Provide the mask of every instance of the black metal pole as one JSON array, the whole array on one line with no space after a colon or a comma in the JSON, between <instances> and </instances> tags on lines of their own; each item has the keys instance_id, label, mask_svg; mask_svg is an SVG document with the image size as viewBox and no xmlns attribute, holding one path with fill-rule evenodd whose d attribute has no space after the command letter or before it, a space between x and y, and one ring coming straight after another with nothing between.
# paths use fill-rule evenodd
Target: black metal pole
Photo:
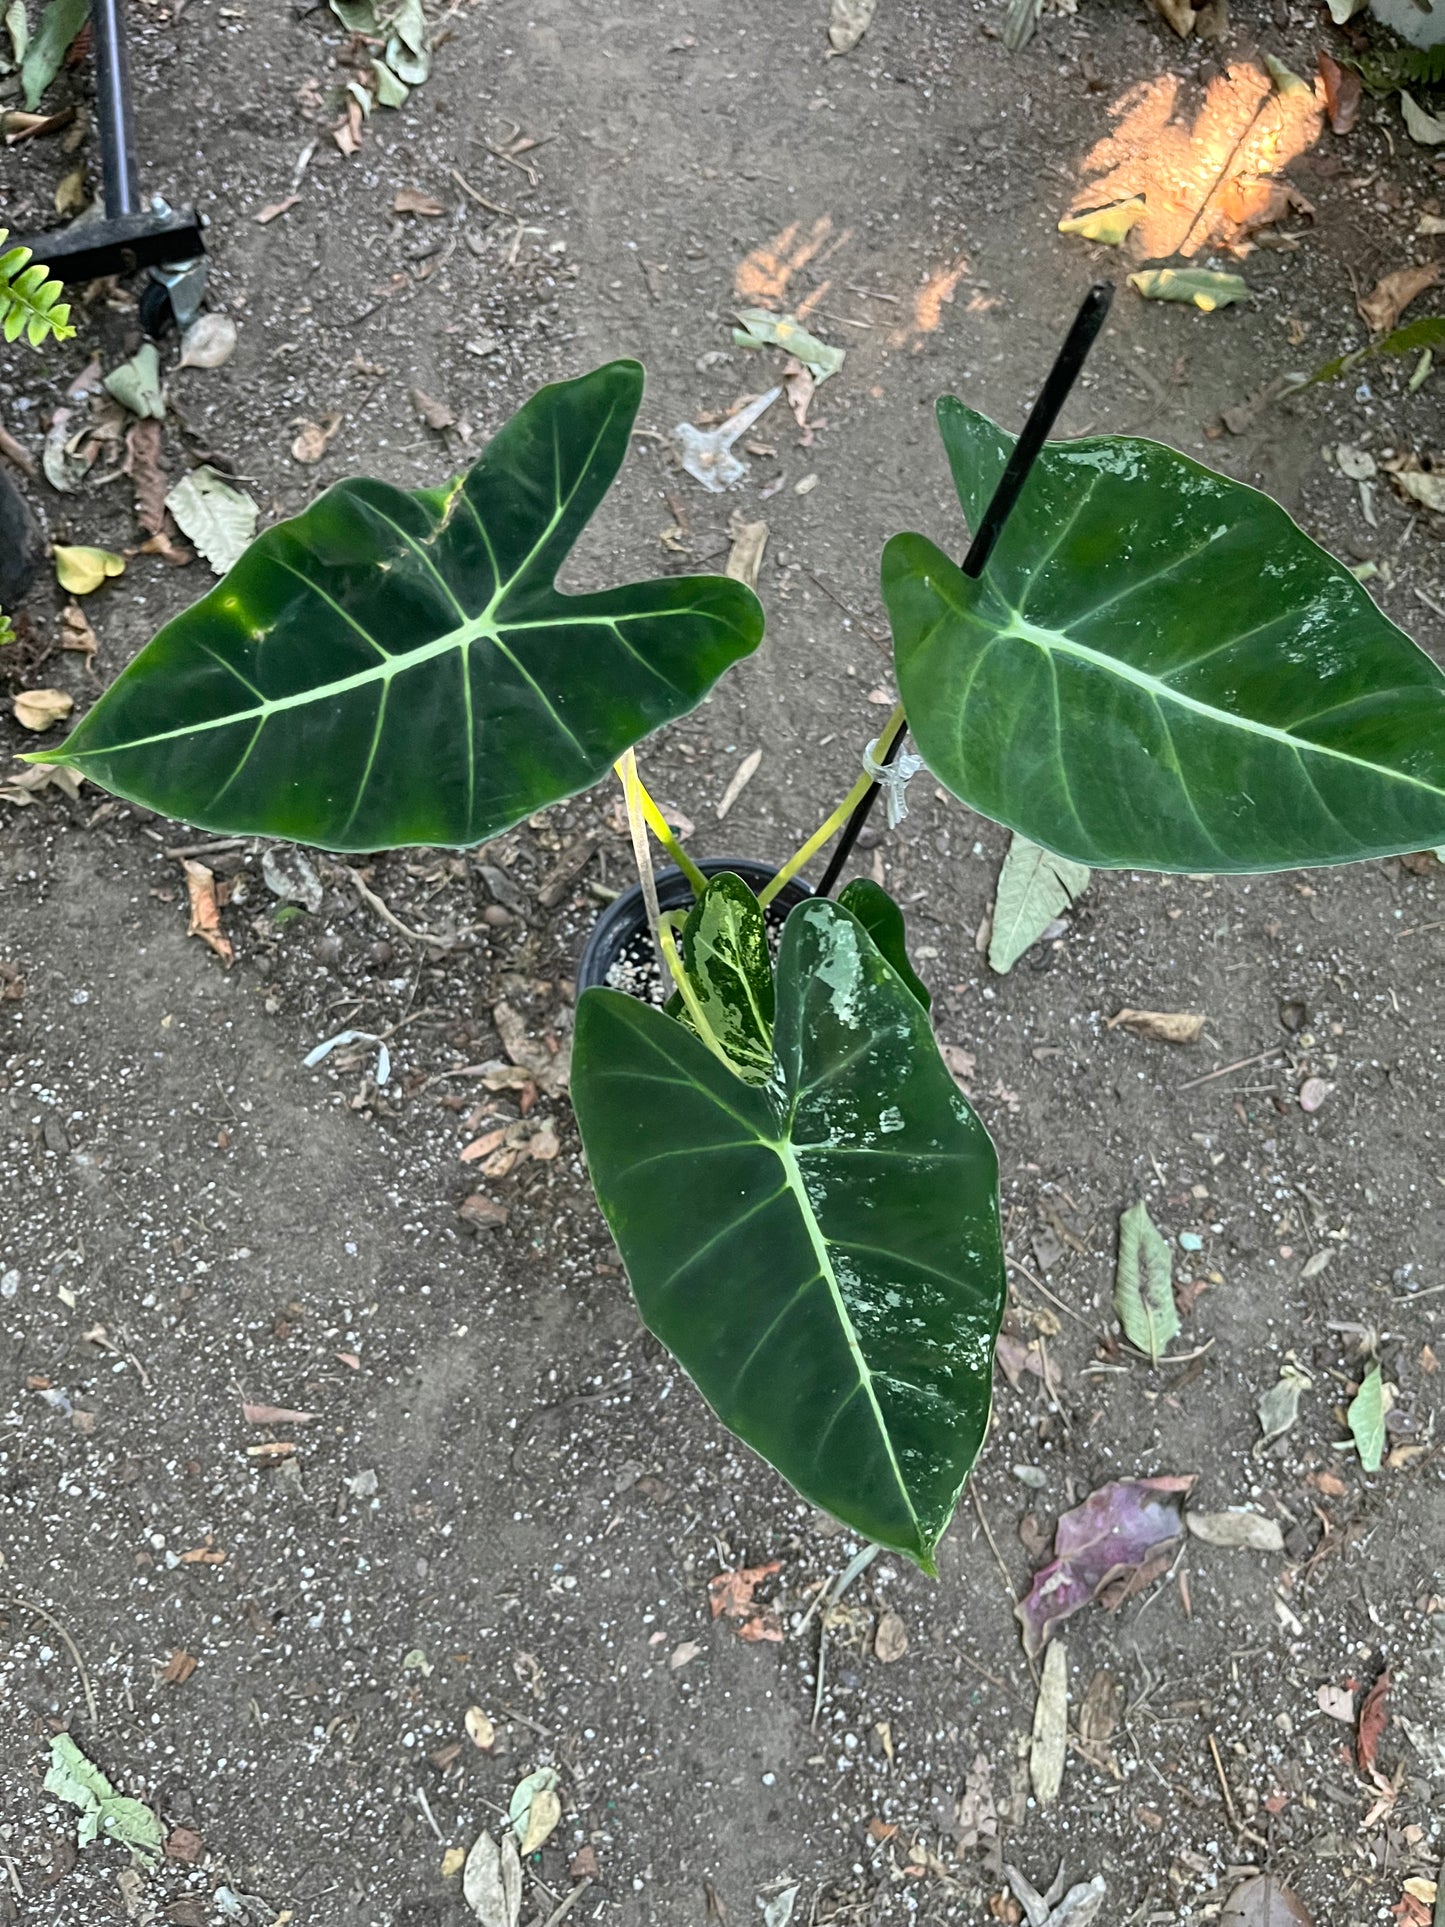
<instances>
[{"instance_id":1,"label":"black metal pole","mask_svg":"<svg viewBox=\"0 0 1445 1927\"><path fill-rule=\"evenodd\" d=\"M1081 304L981 520L960 570L973 579L980 576L1024 487L1030 473L1102 327L1113 298L1114 284L1106 281L1093 284ZM875 781L862 798L843 829L816 892L822 897L830 894L876 801L880 786ZM898 727L879 760L886 766L895 760L906 733L906 721Z\"/></svg>"},{"instance_id":2,"label":"black metal pole","mask_svg":"<svg viewBox=\"0 0 1445 1927\"><path fill-rule=\"evenodd\" d=\"M127 48L121 0L91 0L91 13L99 138L101 147L103 192L106 215L111 220L139 212L131 115Z\"/></svg>"}]
</instances>

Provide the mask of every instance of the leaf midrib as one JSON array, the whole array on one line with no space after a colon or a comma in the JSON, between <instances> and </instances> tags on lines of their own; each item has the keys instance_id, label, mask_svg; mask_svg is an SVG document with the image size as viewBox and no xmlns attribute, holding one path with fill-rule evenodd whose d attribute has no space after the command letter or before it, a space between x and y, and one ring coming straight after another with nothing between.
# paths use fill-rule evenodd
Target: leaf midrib
<instances>
[{"instance_id":1,"label":"leaf midrib","mask_svg":"<svg viewBox=\"0 0 1445 1927\"><path fill-rule=\"evenodd\" d=\"M1432 797L1445 799L1445 789L1410 773L1351 754L1343 749L1294 736L1286 730L1213 706L1172 687L1169 683L1076 641L1063 632L1031 623L1011 604L1005 603L1012 619L1006 627L993 629L993 639L1006 642L1017 640L1033 644L1049 657L1068 656L1138 688L1159 704L1169 704L1202 717L1212 723L1260 737L1293 751L1298 757L1308 753L1338 761L1419 790ZM935 576L934 585L940 598L962 619L979 620L979 613L950 595L942 580ZM1324 710L1309 719L1315 721L1332 711Z\"/></svg>"},{"instance_id":2,"label":"leaf midrib","mask_svg":"<svg viewBox=\"0 0 1445 1927\"><path fill-rule=\"evenodd\" d=\"M454 651L463 656L473 643L480 640L492 641L525 678L527 673L505 647L505 637L520 631L589 626L617 631L617 622L633 619L587 613L496 624L488 611L432 641L331 682L311 686L287 696L263 699L249 708L241 708L142 737L72 752L60 760L77 761L84 756L113 755L238 724L333 699L378 682L388 685L396 677ZM674 615L693 615L706 612L692 607L668 612ZM652 665L643 663L664 682L668 680ZM630 653L637 655L619 634Z\"/></svg>"},{"instance_id":3,"label":"leaf midrib","mask_svg":"<svg viewBox=\"0 0 1445 1927\"><path fill-rule=\"evenodd\" d=\"M831 1246L819 1222L790 1138L771 1138L701 1079L685 1075L681 1081L750 1132L749 1141L774 1153L782 1168L786 1185L794 1198L856 1370L860 1388L866 1394L892 1472L909 1519L922 1544L926 1537L907 1485L875 1389L874 1376L863 1353L859 1337L840 1288L831 1255ZM642 1024L635 1024L633 1032L672 1068L684 1068ZM699 1146L700 1153L719 1147Z\"/></svg>"},{"instance_id":4,"label":"leaf midrib","mask_svg":"<svg viewBox=\"0 0 1445 1927\"><path fill-rule=\"evenodd\" d=\"M922 1543L925 1536L899 1461L875 1388L874 1375L863 1354L858 1334L841 1292L831 1254L831 1245L820 1225L789 1140L766 1141L779 1159L788 1185L795 1198L818 1263L820 1276L827 1287L862 1389L865 1394L909 1520Z\"/></svg>"}]
</instances>

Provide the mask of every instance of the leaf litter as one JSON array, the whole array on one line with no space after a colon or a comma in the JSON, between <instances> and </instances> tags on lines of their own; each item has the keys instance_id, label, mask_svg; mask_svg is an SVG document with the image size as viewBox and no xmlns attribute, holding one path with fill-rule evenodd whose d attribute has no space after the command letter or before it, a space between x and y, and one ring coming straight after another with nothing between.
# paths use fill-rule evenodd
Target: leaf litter
<instances>
[{"instance_id":1,"label":"leaf litter","mask_svg":"<svg viewBox=\"0 0 1445 1927\"><path fill-rule=\"evenodd\" d=\"M102 1836L127 1846L138 1860L153 1865L161 1857L162 1832L153 1812L140 1801L118 1794L105 1774L89 1760L69 1734L61 1733L51 1739L51 1764L44 1778L44 1790L79 1809L77 1844L83 1848Z\"/></svg>"},{"instance_id":2,"label":"leaf litter","mask_svg":"<svg viewBox=\"0 0 1445 1927\"><path fill-rule=\"evenodd\" d=\"M1096 1599L1111 1611L1161 1577L1173 1560L1182 1532L1182 1500L1195 1482L1194 1476L1166 1475L1152 1478L1116 1480L1091 1493L1080 1505L1060 1516L1054 1534L1054 1558L1035 1573L1029 1591L1015 1609L1022 1627L1026 1652L1037 1657L1062 1621Z\"/></svg>"},{"instance_id":3,"label":"leaf litter","mask_svg":"<svg viewBox=\"0 0 1445 1927\"><path fill-rule=\"evenodd\" d=\"M1143 1201L1123 1212L1119 1227L1119 1242L1114 1299L1115 1309L1128 1342L1157 1365L1181 1327L1172 1287L1173 1260L1171 1247L1154 1225Z\"/></svg>"},{"instance_id":4,"label":"leaf litter","mask_svg":"<svg viewBox=\"0 0 1445 1927\"><path fill-rule=\"evenodd\" d=\"M1060 857L1014 832L999 875L988 946L988 965L996 974L1006 974L1017 961L1082 894L1091 879L1090 868Z\"/></svg>"}]
</instances>

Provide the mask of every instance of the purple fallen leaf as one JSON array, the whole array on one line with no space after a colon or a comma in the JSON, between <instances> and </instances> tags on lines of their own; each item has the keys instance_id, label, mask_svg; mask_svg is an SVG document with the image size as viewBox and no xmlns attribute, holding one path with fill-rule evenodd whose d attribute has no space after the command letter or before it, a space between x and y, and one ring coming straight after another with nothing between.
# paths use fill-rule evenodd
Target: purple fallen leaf
<instances>
[{"instance_id":1,"label":"purple fallen leaf","mask_svg":"<svg viewBox=\"0 0 1445 1927\"><path fill-rule=\"evenodd\" d=\"M1028 1654L1036 1657L1060 1623L1104 1592L1115 1581L1130 1578L1181 1536L1181 1501L1194 1483L1194 1475L1114 1481L1091 1494L1082 1504L1060 1517L1056 1527L1053 1560L1036 1572L1029 1592L1016 1608Z\"/></svg>"}]
</instances>

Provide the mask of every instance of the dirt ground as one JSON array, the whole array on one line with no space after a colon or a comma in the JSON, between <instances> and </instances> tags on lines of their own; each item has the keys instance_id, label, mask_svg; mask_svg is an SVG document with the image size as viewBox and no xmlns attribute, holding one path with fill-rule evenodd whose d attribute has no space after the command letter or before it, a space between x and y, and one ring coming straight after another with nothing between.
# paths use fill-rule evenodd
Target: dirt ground
<instances>
[{"instance_id":1,"label":"dirt ground","mask_svg":"<svg viewBox=\"0 0 1445 1927\"><path fill-rule=\"evenodd\" d=\"M1436 1364L1445 1278L1445 869L1422 862L1234 881L1099 874L1063 934L994 979L975 944L1005 840L919 778L906 826L859 853L903 900L944 1041L974 1054L973 1095L1002 1153L1016 1339L1052 1377L999 1375L993 1432L932 1581L880 1557L829 1618L821 1692L816 1592L859 1548L724 1434L639 1322L588 1188L566 1099L539 1095L561 1150L481 1179L461 1147L520 1111L477 1074L504 1057L492 1012L504 1000L537 1039L565 1040L579 946L629 856L613 795L583 796L470 855L418 851L345 864L309 853L325 893L317 915L282 909L249 842L210 848L235 967L187 936L181 851L211 840L86 790L0 811L0 1920L441 1927L470 1918L443 1855L498 1827L523 1773L556 1767L564 1819L527 1869L523 1922L778 1923L821 1923L1017 1921L1003 1869L1106 1881L1109 1924L1216 1920L1238 1868L1271 1867L1327 1927L1428 1920L1445 1816L1445 1613ZM694 821L699 852L786 855L848 787L890 681L876 557L899 526L963 544L930 406L950 389L1015 427L1090 275L1134 265L1058 232L1093 149L1132 103L1188 129L1210 78L1269 52L1312 75L1324 10L1242 8L1225 45L1182 42L1142 7L1085 0L1010 58L992 5L884 1L860 46L828 59L825 3L537 0L439 8L433 78L345 158L329 136L345 34L321 5L157 1L130 8L145 184L210 216L211 298L240 328L225 368L171 373L165 464L220 458L275 518L348 472L428 485L455 471L538 382L628 352L648 365L643 436L567 575L576 586L722 564L732 514L768 519L763 650L642 755L653 791ZM1383 361L1220 430L1221 410L1366 338L1354 295L1441 245L1417 234L1445 183L1389 107L1367 101L1348 138L1317 130L1288 172L1312 204L1239 263L1255 301L1216 315L1121 297L1064 426L1153 434L1270 490L1337 554L1379 564L1371 591L1438 659L1445 648L1445 524L1341 473L1333 447L1426 452L1440 442L1439 381ZM1147 1592L1065 1627L1076 1735L1057 1804L1040 1808L1026 1776L1035 1690L1012 1610L1061 1512L1110 1478L1193 1473L1199 1510L1252 1506L1282 1525L1282 1554L1191 1541ZM738 298L798 305L849 355L801 434L781 407L760 423L745 485L713 497L675 469L665 437L774 378L729 341ZM70 690L81 707L210 577L144 554L87 604L96 662L56 649L61 599L43 583L1 675ZM1152 1372L1119 1352L1110 1305L1116 1214L1141 1197L1179 1248L1186 1363ZM136 1882L118 1846L74 1847L76 1813L41 1792L50 1736L65 1726L121 1789L154 1803L178 1857ZM62 353L5 352L0 419L29 451L92 352L109 368L139 340L133 306L101 291ZM53 540L137 546L125 479L67 494L28 486ZM1342 1411L1373 1350L1397 1393L1387 1465L1368 1477L1349 1448ZM42 138L0 156L7 224L43 223L70 157ZM747 1641L708 1608L711 1577L766 1564L781 1640ZM1183 1050L1104 1028L1120 1005L1208 1012L1203 1041ZM1385 1666L1392 1676L1376 1784L1357 1772L1351 1716ZM1309 1377L1293 1430L1262 1450L1255 1403L1291 1362ZM374 1046L304 1055L345 1028L388 1034L393 1076L378 1089ZM318 464L291 458L298 421L338 425ZM716 802L753 749L761 765L722 824ZM478 1230L457 1208L480 1188L508 1221ZM314 1415L309 1423L247 1423L243 1400ZM436 197L440 218L390 212L401 188ZM413 387L453 411L454 428L423 425ZM877 1657L883 1614L902 1620L906 1652ZM489 1751L463 1731L469 1707L495 1725ZM1314 1113L1297 1101L1307 1076L1334 1087ZM31 746L4 706L4 750Z\"/></svg>"}]
</instances>

